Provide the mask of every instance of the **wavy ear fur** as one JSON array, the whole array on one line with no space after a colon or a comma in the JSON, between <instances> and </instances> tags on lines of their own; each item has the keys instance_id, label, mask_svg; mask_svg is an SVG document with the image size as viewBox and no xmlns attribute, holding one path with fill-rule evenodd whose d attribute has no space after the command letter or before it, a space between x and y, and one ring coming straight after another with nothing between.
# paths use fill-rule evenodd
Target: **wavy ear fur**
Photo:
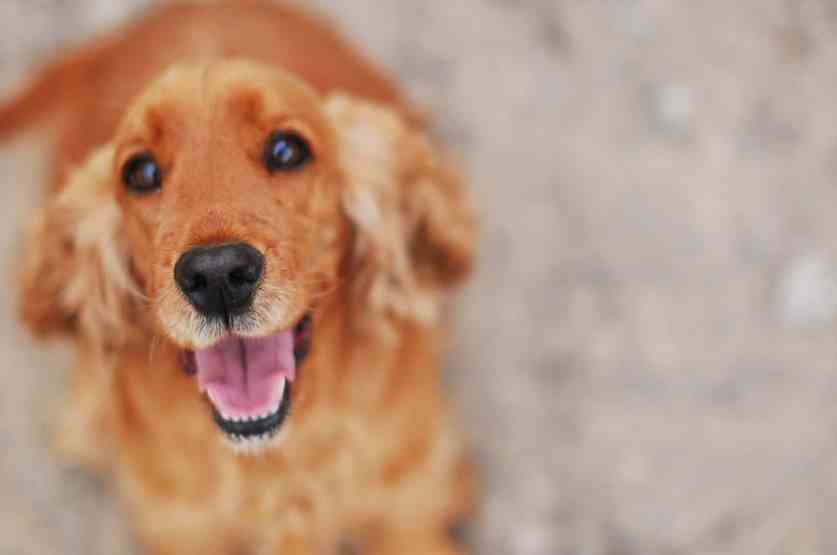
<instances>
[{"instance_id":1,"label":"wavy ear fur","mask_svg":"<svg viewBox=\"0 0 837 555\"><path fill-rule=\"evenodd\" d=\"M437 317L443 292L469 274L473 264L476 225L470 204L460 178L424 133L410 125L396 110L343 95L335 95L326 101L326 110L338 132L340 162L348 182L343 201L344 211L355 227L352 261L353 271L352 281L353 293L360 302L366 303L377 312L386 312L425 323L432 323Z\"/></svg>"},{"instance_id":2,"label":"wavy ear fur","mask_svg":"<svg viewBox=\"0 0 837 555\"><path fill-rule=\"evenodd\" d=\"M23 320L36 335L43 336L58 332L79 333L98 347L112 348L123 344L133 336L138 319L137 302L138 292L130 273L123 238L121 212L109 187L112 176L113 149L108 145L93 153L81 167L72 172L65 188L35 215L25 243L20 280L20 312Z\"/></svg>"}]
</instances>

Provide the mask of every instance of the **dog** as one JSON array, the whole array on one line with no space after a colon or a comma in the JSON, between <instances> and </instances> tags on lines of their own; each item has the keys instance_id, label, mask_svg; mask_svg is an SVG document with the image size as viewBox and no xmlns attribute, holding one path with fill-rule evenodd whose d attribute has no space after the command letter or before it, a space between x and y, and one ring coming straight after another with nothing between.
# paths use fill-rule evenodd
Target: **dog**
<instances>
[{"instance_id":1,"label":"dog","mask_svg":"<svg viewBox=\"0 0 837 555\"><path fill-rule=\"evenodd\" d=\"M30 222L20 261L20 315L36 337L71 337L78 353L56 440L65 457L109 474L143 552L158 554L458 554L466 551L450 533L474 508L476 495L469 451L440 385L439 358L447 337L443 320L446 295L473 269L476 222L461 176L427 131L423 116L380 69L347 43L327 22L296 7L263 1L163 5L49 65L0 107L0 140L33 126L46 128L50 160L46 199Z\"/></svg>"}]
</instances>

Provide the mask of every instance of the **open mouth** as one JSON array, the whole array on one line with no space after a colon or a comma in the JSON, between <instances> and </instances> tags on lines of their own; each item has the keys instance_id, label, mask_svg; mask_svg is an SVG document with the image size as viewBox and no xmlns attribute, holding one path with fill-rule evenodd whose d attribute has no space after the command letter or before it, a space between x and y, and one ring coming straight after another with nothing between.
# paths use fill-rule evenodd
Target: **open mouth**
<instances>
[{"instance_id":1,"label":"open mouth","mask_svg":"<svg viewBox=\"0 0 837 555\"><path fill-rule=\"evenodd\" d=\"M281 331L268 336L255 338L227 335L212 346L185 353L184 362L186 371L197 374L198 386L210 403L215 422L233 444L258 446L275 436L290 413L291 405L291 389L297 370L307 356L310 346L312 320L307 314L293 329Z\"/></svg>"}]
</instances>

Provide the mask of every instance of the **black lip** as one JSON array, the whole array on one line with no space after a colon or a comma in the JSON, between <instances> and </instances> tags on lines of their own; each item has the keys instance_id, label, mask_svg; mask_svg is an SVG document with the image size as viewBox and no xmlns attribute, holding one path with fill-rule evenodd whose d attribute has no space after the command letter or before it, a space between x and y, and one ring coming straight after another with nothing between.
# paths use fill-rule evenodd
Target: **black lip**
<instances>
[{"instance_id":1,"label":"black lip","mask_svg":"<svg viewBox=\"0 0 837 555\"><path fill-rule=\"evenodd\" d=\"M284 422L290 412L291 402L291 384L289 380L285 384L283 395L279 408L275 413L264 418L252 421L235 422L224 419L220 414L216 408L212 406L213 417L216 423L222 431L234 440L243 439L265 435L273 436Z\"/></svg>"},{"instance_id":2,"label":"black lip","mask_svg":"<svg viewBox=\"0 0 837 555\"><path fill-rule=\"evenodd\" d=\"M313 320L310 312L306 314L294 328L294 342L294 355L296 368L299 369L307 357L311 347L311 338L312 334Z\"/></svg>"},{"instance_id":3,"label":"black lip","mask_svg":"<svg viewBox=\"0 0 837 555\"><path fill-rule=\"evenodd\" d=\"M184 373L190 376L194 376L197 372L197 365L194 351L190 350L182 350L178 352L178 361Z\"/></svg>"}]
</instances>

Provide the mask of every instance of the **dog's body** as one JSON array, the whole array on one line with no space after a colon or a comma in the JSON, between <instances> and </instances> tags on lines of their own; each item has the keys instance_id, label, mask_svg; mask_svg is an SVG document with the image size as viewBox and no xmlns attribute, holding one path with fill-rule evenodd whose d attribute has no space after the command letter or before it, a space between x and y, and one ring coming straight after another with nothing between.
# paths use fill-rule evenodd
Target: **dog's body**
<instances>
[{"instance_id":1,"label":"dog's body","mask_svg":"<svg viewBox=\"0 0 837 555\"><path fill-rule=\"evenodd\" d=\"M437 317L444 290L469 272L474 227L457 179L433 150L397 89L323 23L298 11L261 2L165 7L44 70L28 89L0 109L0 137L43 118L53 129L53 192L34 224L23 267L22 315L37 334L69 333L79 347L69 406L60 427L60 446L73 458L112 473L140 541L150 553L250 553L293 554L336 553L347 541L365 553L438 554L460 552L446 532L471 509L472 495L467 454L441 393L437 360L443 337ZM275 380L289 389L293 407L275 445L258 445L256 455L239 454L220 436L206 397L208 356L230 337L240 346L244 380L257 378L246 362L260 336L299 339L299 321L307 312L314 323L310 354ZM218 321L200 317L190 290L171 278L175 261L191 250L234 242L253 244L267 262L249 311L264 310L256 324L227 314ZM308 165L263 172L261 152L236 154L240 145L261 145L261 133L276 128L305 137L315 156ZM156 188L138 193L137 184Z\"/></svg>"}]
</instances>

